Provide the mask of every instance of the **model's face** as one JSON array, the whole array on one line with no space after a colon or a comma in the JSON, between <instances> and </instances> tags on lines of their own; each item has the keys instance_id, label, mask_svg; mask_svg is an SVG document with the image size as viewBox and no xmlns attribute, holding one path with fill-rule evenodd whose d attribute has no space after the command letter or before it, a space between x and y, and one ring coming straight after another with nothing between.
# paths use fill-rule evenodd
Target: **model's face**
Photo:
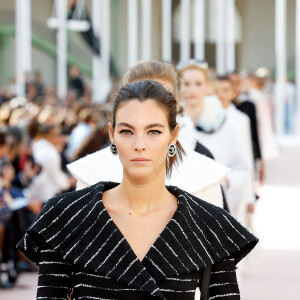
<instances>
[{"instance_id":1,"label":"model's face","mask_svg":"<svg viewBox=\"0 0 300 300\"><path fill-rule=\"evenodd\" d=\"M54 127L55 128L52 128L50 132L45 136L46 139L56 147L58 146L60 141L59 140L59 132L58 128Z\"/></svg>"},{"instance_id":2,"label":"model's face","mask_svg":"<svg viewBox=\"0 0 300 300\"><path fill-rule=\"evenodd\" d=\"M8 148L6 144L2 145L0 145L0 158L6 157L8 154Z\"/></svg>"},{"instance_id":3,"label":"model's face","mask_svg":"<svg viewBox=\"0 0 300 300\"><path fill-rule=\"evenodd\" d=\"M242 80L241 87L240 89L242 90L240 91L246 93L250 91L251 88L253 88L253 82L250 78L246 78Z\"/></svg>"},{"instance_id":4,"label":"model's face","mask_svg":"<svg viewBox=\"0 0 300 300\"><path fill-rule=\"evenodd\" d=\"M217 82L217 95L218 97L221 101L224 108L227 108L231 103L234 97L234 95L232 85L229 81L222 80Z\"/></svg>"},{"instance_id":5,"label":"model's face","mask_svg":"<svg viewBox=\"0 0 300 300\"><path fill-rule=\"evenodd\" d=\"M206 96L209 89L209 84L206 79L205 76L202 71L195 69L188 69L183 72L182 76L181 89L181 94L187 106L188 105L194 106L199 105L205 96Z\"/></svg>"},{"instance_id":6,"label":"model's face","mask_svg":"<svg viewBox=\"0 0 300 300\"><path fill-rule=\"evenodd\" d=\"M137 180L149 178L159 175L165 174L167 150L170 142L177 143L178 127L172 134L169 129L166 112L153 100L146 100L144 103L137 100L130 100L119 107L116 114L116 126L114 130L109 124L111 141L114 141L118 150L118 154L124 170L124 174Z\"/></svg>"}]
</instances>

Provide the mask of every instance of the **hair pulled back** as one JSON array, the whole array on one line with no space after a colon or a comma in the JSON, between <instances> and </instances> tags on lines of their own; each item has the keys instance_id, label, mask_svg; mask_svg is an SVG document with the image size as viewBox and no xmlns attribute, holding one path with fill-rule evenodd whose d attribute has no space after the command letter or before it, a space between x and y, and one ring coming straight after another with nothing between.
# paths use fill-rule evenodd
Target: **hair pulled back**
<instances>
[{"instance_id":1,"label":"hair pulled back","mask_svg":"<svg viewBox=\"0 0 300 300\"><path fill-rule=\"evenodd\" d=\"M176 100L173 94L167 90L161 85L154 81L148 80L143 81L138 81L131 83L123 85L114 97L113 113L112 118L112 123L113 129L115 129L116 123L116 115L119 108L127 102L134 99L143 102L150 99L154 101L165 111L167 118L170 131L173 132L177 124L176 117L177 112L176 109ZM173 157L167 158L166 167L166 174L170 177L172 170L173 166L177 164L180 159L181 161L185 153L178 139L176 143L177 150L177 154Z\"/></svg>"},{"instance_id":2,"label":"hair pulled back","mask_svg":"<svg viewBox=\"0 0 300 300\"><path fill-rule=\"evenodd\" d=\"M33 118L29 123L27 127L29 137L31 138L35 138L38 135L42 135L44 136L50 133L55 127L55 125L41 123L35 118Z\"/></svg>"},{"instance_id":3,"label":"hair pulled back","mask_svg":"<svg viewBox=\"0 0 300 300\"><path fill-rule=\"evenodd\" d=\"M174 87L173 94L176 100L179 100L179 91L180 83L179 76L178 72L173 64L171 63L155 60L149 61L141 61L137 63L137 64L130 68L124 76L122 81L122 85L138 81L149 80L154 80L154 81L158 79L165 80L171 83Z\"/></svg>"},{"instance_id":4,"label":"hair pulled back","mask_svg":"<svg viewBox=\"0 0 300 300\"><path fill-rule=\"evenodd\" d=\"M182 77L185 71L188 70L192 69L200 71L202 73L203 73L205 79L208 83L210 81L209 77L208 66L207 62L203 61L198 61L195 59L191 59L185 62L182 62L177 65L177 69L179 73L180 77Z\"/></svg>"}]
</instances>

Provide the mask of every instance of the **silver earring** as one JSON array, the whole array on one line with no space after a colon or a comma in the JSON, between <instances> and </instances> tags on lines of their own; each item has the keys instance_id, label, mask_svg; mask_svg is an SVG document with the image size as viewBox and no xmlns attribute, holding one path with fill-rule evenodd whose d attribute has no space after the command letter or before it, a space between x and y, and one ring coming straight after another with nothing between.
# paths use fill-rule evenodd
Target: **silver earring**
<instances>
[{"instance_id":1,"label":"silver earring","mask_svg":"<svg viewBox=\"0 0 300 300\"><path fill-rule=\"evenodd\" d=\"M177 147L175 143L170 143L168 147L167 157L168 155L168 157L172 157L176 155L177 153Z\"/></svg>"},{"instance_id":2,"label":"silver earring","mask_svg":"<svg viewBox=\"0 0 300 300\"><path fill-rule=\"evenodd\" d=\"M115 142L111 142L110 146L110 150L113 155L118 155L118 152Z\"/></svg>"}]
</instances>

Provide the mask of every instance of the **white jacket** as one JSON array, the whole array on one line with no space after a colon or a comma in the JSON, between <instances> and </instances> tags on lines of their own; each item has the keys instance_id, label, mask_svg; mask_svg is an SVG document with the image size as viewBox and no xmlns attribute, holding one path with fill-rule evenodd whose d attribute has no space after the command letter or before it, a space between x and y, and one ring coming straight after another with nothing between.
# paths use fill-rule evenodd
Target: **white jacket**
<instances>
[{"instance_id":1,"label":"white jacket","mask_svg":"<svg viewBox=\"0 0 300 300\"><path fill-rule=\"evenodd\" d=\"M34 141L32 146L33 150L33 155L35 162L41 166L41 172L33 178L33 180L29 187L29 195L30 199L39 199L45 202L49 199L61 192L68 189L70 186L70 182L67 175L62 171L61 166L61 160L60 155L58 151L55 146L45 139L40 139L42 140Z\"/></svg>"},{"instance_id":2,"label":"white jacket","mask_svg":"<svg viewBox=\"0 0 300 300\"><path fill-rule=\"evenodd\" d=\"M238 124L231 118L227 116L225 120L221 122L222 109L218 100L210 97L206 101L205 114L201 115L201 118L207 120L205 122L213 124L214 130L212 133L207 133L203 131L197 131L197 137L198 141L208 148L212 153L217 162L227 166L231 169L230 173L228 174L229 186L226 188L225 193L226 194L230 212L236 217L236 213L240 205L240 202L243 197L244 188L246 184L248 184L250 179L251 165L244 141L243 136ZM214 121L214 112L216 112L217 117ZM225 116L226 112L224 109L224 115Z\"/></svg>"},{"instance_id":3,"label":"white jacket","mask_svg":"<svg viewBox=\"0 0 300 300\"><path fill-rule=\"evenodd\" d=\"M220 184L229 172L229 168L222 165L209 158L190 149L184 139L179 137L179 141L181 142L186 154L179 166L173 169L171 178L166 178L166 184L176 186L204 200L220 207L223 207L223 202ZM77 190L91 185L99 181L108 181L121 182L123 177L123 167L118 157L112 155L109 148L105 148L76 161L67 166L69 171L77 180ZM184 117L184 119L178 120L181 126L187 125L185 129L190 128L189 123L189 118ZM191 134L195 134L194 130L192 125L192 130ZM189 134L185 131L185 135Z\"/></svg>"}]
</instances>

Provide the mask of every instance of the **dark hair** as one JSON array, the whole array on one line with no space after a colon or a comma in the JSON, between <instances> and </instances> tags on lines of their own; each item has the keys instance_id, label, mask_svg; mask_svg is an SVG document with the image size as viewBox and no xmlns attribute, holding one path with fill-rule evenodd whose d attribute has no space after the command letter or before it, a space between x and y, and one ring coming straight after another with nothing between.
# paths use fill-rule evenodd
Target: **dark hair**
<instances>
[{"instance_id":1,"label":"dark hair","mask_svg":"<svg viewBox=\"0 0 300 300\"><path fill-rule=\"evenodd\" d=\"M27 127L28 132L28 136L29 134L30 138L34 138L39 134L45 135L51 132L55 127L55 125L45 124L39 123L36 118L32 118L34 119L31 119Z\"/></svg>"},{"instance_id":2,"label":"dark hair","mask_svg":"<svg viewBox=\"0 0 300 300\"><path fill-rule=\"evenodd\" d=\"M123 77L122 84L126 84L138 81L146 80L146 79L150 80L154 80L158 79L165 80L169 82L173 85L173 93L176 99L179 101L179 91L180 85L179 74L175 67L172 63L155 60L150 61L141 61L132 67L127 72Z\"/></svg>"},{"instance_id":3,"label":"dark hair","mask_svg":"<svg viewBox=\"0 0 300 300\"><path fill-rule=\"evenodd\" d=\"M217 78L217 81L229 81L227 82L231 83L231 81L229 77L230 76L223 75L221 76L217 76L216 80Z\"/></svg>"},{"instance_id":4,"label":"dark hair","mask_svg":"<svg viewBox=\"0 0 300 300\"><path fill-rule=\"evenodd\" d=\"M0 146L5 146L6 144L7 133L5 128L0 128Z\"/></svg>"},{"instance_id":5,"label":"dark hair","mask_svg":"<svg viewBox=\"0 0 300 300\"><path fill-rule=\"evenodd\" d=\"M81 145L74 155L74 161L79 159L82 158L87 155L95 152L101 149L107 144L109 143L109 139L108 135L107 128L101 126L94 130L81 144Z\"/></svg>"},{"instance_id":6,"label":"dark hair","mask_svg":"<svg viewBox=\"0 0 300 300\"><path fill-rule=\"evenodd\" d=\"M116 114L121 105L133 99L137 99L138 101L143 102L149 99L153 100L166 112L170 131L172 132L175 128L177 124L176 117L177 113L176 102L174 95L157 82L149 80L143 81L138 81L122 86L118 92L114 97L113 111L112 120L112 125L114 129L116 125ZM183 156L185 153L178 139L176 143L177 150L177 154L173 157L167 158L166 167L166 174L170 177L172 170L173 166L178 163L178 160L182 160Z\"/></svg>"}]
</instances>

